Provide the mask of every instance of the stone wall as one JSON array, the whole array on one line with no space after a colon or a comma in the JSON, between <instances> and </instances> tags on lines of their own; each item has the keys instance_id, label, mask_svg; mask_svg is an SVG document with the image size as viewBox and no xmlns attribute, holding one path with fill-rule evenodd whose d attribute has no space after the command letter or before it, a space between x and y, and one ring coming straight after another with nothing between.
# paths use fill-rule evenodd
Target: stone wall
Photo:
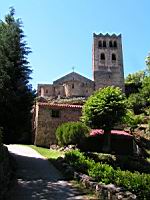
<instances>
[{"instance_id":1,"label":"stone wall","mask_svg":"<svg viewBox=\"0 0 150 200\"><path fill-rule=\"evenodd\" d=\"M66 98L75 97L87 97L91 95L93 93L94 89L95 86L93 81L80 75L80 74L74 72L69 74L53 82L53 84L38 84L38 96L45 97L57 98L58 97L68 97Z\"/></svg>"},{"instance_id":2,"label":"stone wall","mask_svg":"<svg viewBox=\"0 0 150 200\"><path fill-rule=\"evenodd\" d=\"M79 120L81 116L81 112L82 106L76 105L56 104L41 103L37 103L36 107L35 126L35 137L34 144L38 146L48 147L52 144L56 144L56 139L55 132L58 126L62 124L63 123L71 121L79 121Z\"/></svg>"}]
</instances>

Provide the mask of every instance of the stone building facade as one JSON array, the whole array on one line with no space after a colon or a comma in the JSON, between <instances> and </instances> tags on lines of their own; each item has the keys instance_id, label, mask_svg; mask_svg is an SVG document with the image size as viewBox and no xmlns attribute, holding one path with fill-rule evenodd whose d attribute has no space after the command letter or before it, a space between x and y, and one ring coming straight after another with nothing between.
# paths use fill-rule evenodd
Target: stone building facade
<instances>
[{"instance_id":1,"label":"stone building facade","mask_svg":"<svg viewBox=\"0 0 150 200\"><path fill-rule=\"evenodd\" d=\"M68 74L53 82L53 84L38 84L38 90L37 88L38 94L38 96L44 97L48 97L55 98L60 97L58 98L64 97L68 98L73 97L87 97L91 95L93 93L94 89L94 81L91 80L75 72L73 72Z\"/></svg>"},{"instance_id":2,"label":"stone building facade","mask_svg":"<svg viewBox=\"0 0 150 200\"><path fill-rule=\"evenodd\" d=\"M56 139L55 132L58 126L62 124L63 123L71 121L79 121L81 116L81 114L82 106L78 105L58 104L54 104L37 102L35 108L35 120L34 125L35 129L34 144L38 146L48 147L52 144L56 144Z\"/></svg>"},{"instance_id":3,"label":"stone building facade","mask_svg":"<svg viewBox=\"0 0 150 200\"><path fill-rule=\"evenodd\" d=\"M93 51L92 55L93 69L93 77L95 84L95 90L108 86L114 85L120 87L124 92L124 77L123 62L122 43L121 39L121 35L116 36L118 35L112 34L114 35L105 34L107 35L100 34L98 35L94 34L93 37Z\"/></svg>"},{"instance_id":4,"label":"stone building facade","mask_svg":"<svg viewBox=\"0 0 150 200\"><path fill-rule=\"evenodd\" d=\"M91 95L95 90L108 86L114 85L120 87L124 92L124 74L123 63L122 42L121 35L117 35L115 34L111 35L107 34L102 34L96 35L94 32L93 37L93 43L92 60L93 76L93 80L91 80L75 72L70 73L53 82L53 84L38 84L38 89L37 87L38 95L38 96L45 97L55 98L60 97L68 97L66 98L75 97L87 97Z\"/></svg>"},{"instance_id":5,"label":"stone building facade","mask_svg":"<svg viewBox=\"0 0 150 200\"><path fill-rule=\"evenodd\" d=\"M37 92L38 96L45 100L46 99L56 99L78 97L83 97L87 98L97 89L112 85L120 87L124 92L124 78L123 63L122 46L121 35L117 35L101 34L98 35L94 34L93 37L92 65L93 69L93 81L75 72L70 73L58 79L51 84L38 84ZM79 121L81 114L82 106L78 105L74 105L49 103L36 102L34 116L34 141L35 145L49 147L49 145L56 143L56 139L55 132L57 127L61 124L65 122L72 121Z\"/></svg>"}]
</instances>

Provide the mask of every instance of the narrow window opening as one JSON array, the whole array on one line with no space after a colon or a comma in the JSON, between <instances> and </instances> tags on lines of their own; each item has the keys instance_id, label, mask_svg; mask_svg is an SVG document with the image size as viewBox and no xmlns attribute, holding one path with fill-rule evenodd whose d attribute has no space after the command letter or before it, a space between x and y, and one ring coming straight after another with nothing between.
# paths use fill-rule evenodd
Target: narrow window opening
<instances>
[{"instance_id":1,"label":"narrow window opening","mask_svg":"<svg viewBox=\"0 0 150 200\"><path fill-rule=\"evenodd\" d=\"M55 118L59 118L60 116L60 110L51 110L51 117Z\"/></svg>"},{"instance_id":2,"label":"narrow window opening","mask_svg":"<svg viewBox=\"0 0 150 200\"><path fill-rule=\"evenodd\" d=\"M45 91L46 95L48 93L48 89L46 89Z\"/></svg>"},{"instance_id":3,"label":"narrow window opening","mask_svg":"<svg viewBox=\"0 0 150 200\"><path fill-rule=\"evenodd\" d=\"M101 56L101 60L105 60L105 54L103 53L102 52L100 58Z\"/></svg>"},{"instance_id":4,"label":"narrow window opening","mask_svg":"<svg viewBox=\"0 0 150 200\"><path fill-rule=\"evenodd\" d=\"M114 54L112 54L112 61L116 61L116 55Z\"/></svg>"},{"instance_id":5,"label":"narrow window opening","mask_svg":"<svg viewBox=\"0 0 150 200\"><path fill-rule=\"evenodd\" d=\"M102 42L100 40L98 43L98 48L101 48L102 46Z\"/></svg>"},{"instance_id":6,"label":"narrow window opening","mask_svg":"<svg viewBox=\"0 0 150 200\"><path fill-rule=\"evenodd\" d=\"M109 47L113 48L111 47L113 47L112 41L109 41Z\"/></svg>"},{"instance_id":7,"label":"narrow window opening","mask_svg":"<svg viewBox=\"0 0 150 200\"><path fill-rule=\"evenodd\" d=\"M114 41L114 48L117 48L117 43L118 42Z\"/></svg>"},{"instance_id":8,"label":"narrow window opening","mask_svg":"<svg viewBox=\"0 0 150 200\"><path fill-rule=\"evenodd\" d=\"M103 47L106 47L106 41L104 39L103 43Z\"/></svg>"},{"instance_id":9,"label":"narrow window opening","mask_svg":"<svg viewBox=\"0 0 150 200\"><path fill-rule=\"evenodd\" d=\"M72 84L72 89L74 89L74 84Z\"/></svg>"}]
</instances>

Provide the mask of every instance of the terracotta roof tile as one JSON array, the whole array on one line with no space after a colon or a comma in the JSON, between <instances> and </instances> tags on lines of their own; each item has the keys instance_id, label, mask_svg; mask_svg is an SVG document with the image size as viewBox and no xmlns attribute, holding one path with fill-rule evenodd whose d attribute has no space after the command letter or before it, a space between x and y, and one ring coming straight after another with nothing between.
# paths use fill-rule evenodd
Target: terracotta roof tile
<instances>
[{"instance_id":1,"label":"terracotta roof tile","mask_svg":"<svg viewBox=\"0 0 150 200\"><path fill-rule=\"evenodd\" d=\"M123 130L111 130L111 134L114 135L121 135L128 136L132 137L132 135L127 132ZM99 135L104 134L104 131L101 129L93 129L90 134L91 135L95 136L93 135Z\"/></svg>"},{"instance_id":2,"label":"terracotta roof tile","mask_svg":"<svg viewBox=\"0 0 150 200\"><path fill-rule=\"evenodd\" d=\"M54 108L75 108L82 109L82 106L81 105L77 105L65 104L57 104L45 103L41 103L41 102L37 104L40 106L44 106Z\"/></svg>"}]
</instances>

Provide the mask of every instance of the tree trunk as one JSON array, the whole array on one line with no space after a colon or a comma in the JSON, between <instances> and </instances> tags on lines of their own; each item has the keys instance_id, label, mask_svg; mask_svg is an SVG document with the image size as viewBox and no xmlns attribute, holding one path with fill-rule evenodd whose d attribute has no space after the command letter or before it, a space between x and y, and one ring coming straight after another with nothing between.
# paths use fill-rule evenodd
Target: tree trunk
<instances>
[{"instance_id":1,"label":"tree trunk","mask_svg":"<svg viewBox=\"0 0 150 200\"><path fill-rule=\"evenodd\" d=\"M111 150L111 130L104 130L104 141L103 148L102 148L104 152L109 153Z\"/></svg>"}]
</instances>

